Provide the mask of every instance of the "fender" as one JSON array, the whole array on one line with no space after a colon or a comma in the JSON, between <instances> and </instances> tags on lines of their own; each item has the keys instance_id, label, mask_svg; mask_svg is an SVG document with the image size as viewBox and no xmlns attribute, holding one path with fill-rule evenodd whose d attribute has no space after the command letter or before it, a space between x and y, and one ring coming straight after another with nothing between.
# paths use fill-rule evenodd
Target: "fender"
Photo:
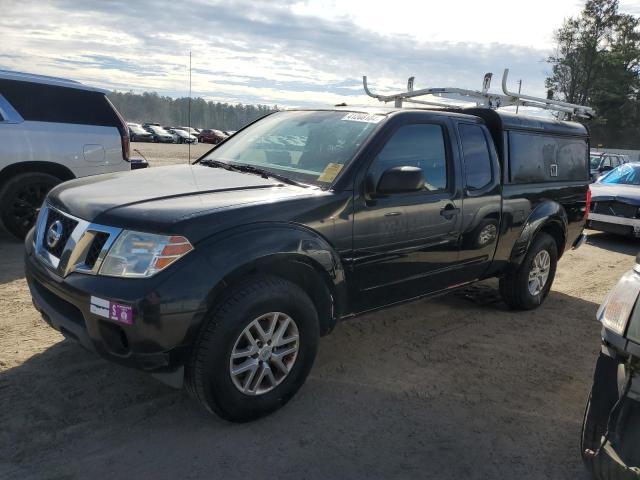
<instances>
[{"instance_id":1,"label":"fender","mask_svg":"<svg viewBox=\"0 0 640 480\"><path fill-rule=\"evenodd\" d=\"M337 319L347 308L347 290L343 265L338 254L329 242L316 231L299 224L270 222L246 225L220 233L198 244L197 248L212 266L213 277L211 283L212 287L207 298L207 308L213 308L230 285L238 282L244 276L259 272L279 275L305 285L305 289L319 308L319 314L322 334L329 333L333 328ZM319 302L327 305L318 305Z\"/></svg>"},{"instance_id":2,"label":"fender","mask_svg":"<svg viewBox=\"0 0 640 480\"><path fill-rule=\"evenodd\" d=\"M510 259L511 265L516 267L521 264L535 237L541 230L549 228L562 233L562 239L558 251L559 256L561 255L566 241L568 220L566 212L562 206L555 201L546 200L535 207L526 220L511 252Z\"/></svg>"}]
</instances>

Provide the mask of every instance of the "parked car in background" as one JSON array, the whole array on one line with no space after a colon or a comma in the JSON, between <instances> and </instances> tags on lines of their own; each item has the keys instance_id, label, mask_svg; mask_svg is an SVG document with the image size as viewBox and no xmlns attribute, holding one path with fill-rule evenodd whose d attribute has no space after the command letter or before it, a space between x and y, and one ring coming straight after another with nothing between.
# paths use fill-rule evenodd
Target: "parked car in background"
<instances>
[{"instance_id":1,"label":"parked car in background","mask_svg":"<svg viewBox=\"0 0 640 480\"><path fill-rule=\"evenodd\" d=\"M191 135L186 131L181 129L176 128L172 128L167 131L173 135L174 135L175 143L183 143L194 144L198 143L197 136Z\"/></svg>"},{"instance_id":2,"label":"parked car in background","mask_svg":"<svg viewBox=\"0 0 640 480\"><path fill-rule=\"evenodd\" d=\"M596 182L591 185L591 206L588 216L587 227L596 230L634 237L640 237L640 163L627 163L612 170Z\"/></svg>"},{"instance_id":3,"label":"parked car in background","mask_svg":"<svg viewBox=\"0 0 640 480\"><path fill-rule=\"evenodd\" d=\"M597 312L597 319L603 324L601 349L595 368L593 384L586 405L581 438L581 449L583 460L595 480L640 480L640 311L638 299L640 292L640 254L633 269L627 272L610 292Z\"/></svg>"},{"instance_id":4,"label":"parked car in background","mask_svg":"<svg viewBox=\"0 0 640 480\"><path fill-rule=\"evenodd\" d=\"M175 140L173 135L167 131L162 127L158 125L147 124L143 127L152 135L153 142L160 143L174 143Z\"/></svg>"},{"instance_id":5,"label":"parked car in background","mask_svg":"<svg viewBox=\"0 0 640 480\"><path fill-rule=\"evenodd\" d=\"M599 177L617 167L628 162L628 158L626 155L602 152L597 152L591 151L590 156L590 172L592 181L596 181Z\"/></svg>"},{"instance_id":6,"label":"parked car in background","mask_svg":"<svg viewBox=\"0 0 640 480\"><path fill-rule=\"evenodd\" d=\"M130 170L129 155L129 130L117 111L105 95L107 91L67 79L0 70L0 218L6 229L16 237L23 238L35 222L37 212L49 190L59 183L76 178L104 173Z\"/></svg>"},{"instance_id":7,"label":"parked car in background","mask_svg":"<svg viewBox=\"0 0 640 480\"><path fill-rule=\"evenodd\" d=\"M140 124L134 123L127 123L129 131L130 142L153 142L153 135L142 127Z\"/></svg>"},{"instance_id":8,"label":"parked car in background","mask_svg":"<svg viewBox=\"0 0 640 480\"><path fill-rule=\"evenodd\" d=\"M196 129L198 128L181 126L175 126L177 127L172 127L174 128L182 130L197 138L200 133L200 130Z\"/></svg>"},{"instance_id":9,"label":"parked car in background","mask_svg":"<svg viewBox=\"0 0 640 480\"><path fill-rule=\"evenodd\" d=\"M26 276L35 305L49 324L111 360L145 370L172 385L186 388L205 408L233 421L245 421L268 414L284 405L303 384L314 363L320 336L330 333L338 320L422 297L439 294L485 278L498 277L503 300L514 310L530 310L542 305L551 289L558 261L566 251L582 244L589 178L587 129L582 124L533 118L481 108L466 109L458 112L378 108L284 111L265 116L228 139L194 164L155 168L129 176L107 176L91 182L70 182L50 192L36 229L26 240ZM55 248L45 243L51 224L61 217L70 226ZM266 138L298 139L294 142L265 142Z\"/></svg>"},{"instance_id":10,"label":"parked car in background","mask_svg":"<svg viewBox=\"0 0 640 480\"><path fill-rule=\"evenodd\" d=\"M203 129L198 136L198 141L202 143L208 143L217 144L228 137L221 131L213 129Z\"/></svg>"}]
</instances>

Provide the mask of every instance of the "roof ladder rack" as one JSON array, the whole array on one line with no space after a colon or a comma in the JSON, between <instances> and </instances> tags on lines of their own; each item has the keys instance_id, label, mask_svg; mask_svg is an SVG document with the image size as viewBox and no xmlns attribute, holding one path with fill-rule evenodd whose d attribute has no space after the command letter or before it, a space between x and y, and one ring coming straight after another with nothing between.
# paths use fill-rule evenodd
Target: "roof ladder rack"
<instances>
[{"instance_id":1,"label":"roof ladder rack","mask_svg":"<svg viewBox=\"0 0 640 480\"><path fill-rule=\"evenodd\" d=\"M408 78L407 91L400 93L385 95L375 94L368 89L367 76L363 76L363 86L366 94L384 103L393 101L396 107L401 108L404 102L430 106L453 108L460 106L450 103L437 101L438 98L457 101L474 102L476 106L494 109L510 106L524 106L559 112L585 118L592 118L596 115L594 109L586 106L550 99L521 94L509 91L507 85L509 69L505 69L502 78L502 94L489 93L490 86L493 74L489 73L485 74L481 90L474 90L448 87L440 88L429 88L413 90L415 77ZM426 100L415 97L434 96L436 100Z\"/></svg>"}]
</instances>

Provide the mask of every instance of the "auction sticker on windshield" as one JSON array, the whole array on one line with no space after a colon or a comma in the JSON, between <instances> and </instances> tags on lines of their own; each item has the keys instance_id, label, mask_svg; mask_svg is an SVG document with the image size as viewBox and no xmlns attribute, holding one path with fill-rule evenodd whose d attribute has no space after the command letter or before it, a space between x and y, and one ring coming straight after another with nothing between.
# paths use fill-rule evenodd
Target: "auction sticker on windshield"
<instances>
[{"instance_id":1,"label":"auction sticker on windshield","mask_svg":"<svg viewBox=\"0 0 640 480\"><path fill-rule=\"evenodd\" d=\"M351 121L370 123L379 123L385 116L379 115L374 115L363 113L359 113L351 112L342 117L342 120Z\"/></svg>"},{"instance_id":2,"label":"auction sticker on windshield","mask_svg":"<svg viewBox=\"0 0 640 480\"><path fill-rule=\"evenodd\" d=\"M324 182L332 182L336 177L343 167L343 164L333 163L329 163L321 174L317 179L317 181Z\"/></svg>"}]
</instances>

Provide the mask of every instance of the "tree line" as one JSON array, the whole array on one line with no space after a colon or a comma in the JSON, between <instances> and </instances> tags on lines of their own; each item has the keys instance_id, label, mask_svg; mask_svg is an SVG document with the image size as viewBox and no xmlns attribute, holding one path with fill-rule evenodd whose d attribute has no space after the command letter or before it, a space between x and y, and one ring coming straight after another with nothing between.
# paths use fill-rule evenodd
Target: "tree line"
<instances>
[{"instance_id":1,"label":"tree line","mask_svg":"<svg viewBox=\"0 0 640 480\"><path fill-rule=\"evenodd\" d=\"M189 124L189 97L173 98L166 96L161 96L154 92L145 92L141 94L130 92L110 92L108 97L125 119L129 122L143 123L147 122L173 126L185 126ZM191 126L198 128L211 128L221 130L236 130L257 119L273 111L276 107L271 107L264 105L257 105L233 104L209 101L202 98L192 98L191 103Z\"/></svg>"},{"instance_id":2,"label":"tree line","mask_svg":"<svg viewBox=\"0 0 640 480\"><path fill-rule=\"evenodd\" d=\"M616 148L640 149L640 18L619 12L618 0L588 0L580 14L576 17L566 19L562 27L555 32L556 51L547 60L553 69L546 81L548 97L593 107L596 111L596 117L586 121L578 119L589 127L592 135L592 145L601 144L605 147Z\"/></svg>"}]
</instances>

